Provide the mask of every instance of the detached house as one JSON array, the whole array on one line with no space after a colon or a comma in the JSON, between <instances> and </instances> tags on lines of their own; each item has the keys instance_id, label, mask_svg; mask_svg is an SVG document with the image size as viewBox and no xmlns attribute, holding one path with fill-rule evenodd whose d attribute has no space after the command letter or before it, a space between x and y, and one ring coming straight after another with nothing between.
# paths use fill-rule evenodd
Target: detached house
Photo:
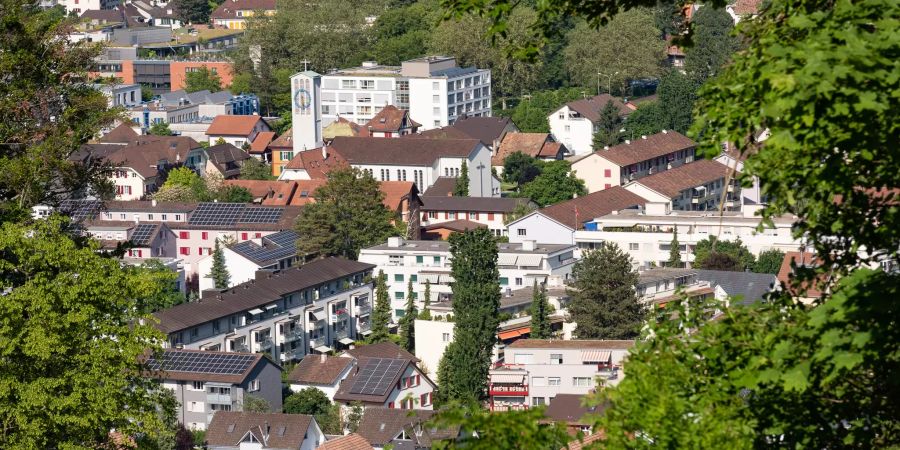
<instances>
[{"instance_id":1,"label":"detached house","mask_svg":"<svg viewBox=\"0 0 900 450\"><path fill-rule=\"evenodd\" d=\"M577 155L593 152L593 137L598 128L601 112L608 102L612 102L623 117L629 115L633 110L620 100L607 94L601 94L588 99L577 100L566 104L552 113L548 117L551 133L556 140L565 145L567 149Z\"/></svg>"},{"instance_id":2,"label":"detached house","mask_svg":"<svg viewBox=\"0 0 900 450\"><path fill-rule=\"evenodd\" d=\"M416 364L418 359L395 344L387 342L377 344L367 345L348 350L342 357L354 359L354 364L347 375L339 384L333 399L348 409L355 402L361 402L365 408L381 408L415 410L433 410L433 396L436 386Z\"/></svg>"},{"instance_id":3,"label":"detached house","mask_svg":"<svg viewBox=\"0 0 900 450\"><path fill-rule=\"evenodd\" d=\"M458 438L460 429L437 429L428 423L435 413L431 411L407 411L383 408L368 408L365 412L359 424L357 433L368 441L373 448L379 450L388 449L431 449L438 441Z\"/></svg>"},{"instance_id":4,"label":"detached house","mask_svg":"<svg viewBox=\"0 0 900 450\"><path fill-rule=\"evenodd\" d=\"M301 414L242 412L226 412L215 415L205 435L206 448L213 450L313 450L325 443L325 436L313 416Z\"/></svg>"},{"instance_id":5,"label":"detached house","mask_svg":"<svg viewBox=\"0 0 900 450\"><path fill-rule=\"evenodd\" d=\"M200 176L205 178L209 173L216 173L226 179L237 178L241 172L241 168L246 160L251 158L250 154L243 150L229 143L224 144L214 145L207 148L200 147L191 151L187 158L185 165L199 174Z\"/></svg>"},{"instance_id":6,"label":"detached house","mask_svg":"<svg viewBox=\"0 0 900 450\"><path fill-rule=\"evenodd\" d=\"M246 145L248 149L260 133L272 131L270 127L260 116L254 115L220 115L215 117L206 132L210 145L215 145L219 138L241 149Z\"/></svg>"},{"instance_id":7,"label":"detached house","mask_svg":"<svg viewBox=\"0 0 900 450\"><path fill-rule=\"evenodd\" d=\"M210 14L210 18L214 26L224 28L241 30L246 28L246 19L256 14L274 15L276 11L276 0L225 0Z\"/></svg>"},{"instance_id":8,"label":"detached house","mask_svg":"<svg viewBox=\"0 0 900 450\"><path fill-rule=\"evenodd\" d=\"M547 133L506 133L496 148L492 157L492 165L499 175L502 173L505 160L509 156L514 153L519 152L537 159L546 161L561 160L568 151L564 145L554 141L553 137Z\"/></svg>"},{"instance_id":9,"label":"detached house","mask_svg":"<svg viewBox=\"0 0 900 450\"><path fill-rule=\"evenodd\" d=\"M365 124L364 128L369 136L374 137L398 137L414 133L422 126L409 117L409 111L399 109L391 105L387 105L371 119Z\"/></svg>"}]
</instances>

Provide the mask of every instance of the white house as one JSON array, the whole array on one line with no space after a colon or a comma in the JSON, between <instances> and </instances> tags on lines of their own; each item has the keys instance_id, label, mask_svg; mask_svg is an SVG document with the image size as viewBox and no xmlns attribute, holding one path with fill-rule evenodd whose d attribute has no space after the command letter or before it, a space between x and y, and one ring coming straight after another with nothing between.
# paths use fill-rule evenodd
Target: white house
<instances>
[{"instance_id":1,"label":"white house","mask_svg":"<svg viewBox=\"0 0 900 450\"><path fill-rule=\"evenodd\" d=\"M352 407L353 402L361 402L365 408L380 408L414 410L433 410L435 383L415 364L419 361L412 355L392 343L381 343L358 347L348 351L341 357L354 360L353 367L347 377L340 382L333 400L346 410Z\"/></svg>"},{"instance_id":2,"label":"white house","mask_svg":"<svg viewBox=\"0 0 900 450\"><path fill-rule=\"evenodd\" d=\"M633 110L617 99L607 94L601 94L588 99L577 100L567 103L547 116L551 133L557 142L561 143L571 152L576 155L586 154L593 151L593 137L599 126L600 113L608 102L612 102L623 116L629 115Z\"/></svg>"},{"instance_id":3,"label":"white house","mask_svg":"<svg viewBox=\"0 0 900 450\"><path fill-rule=\"evenodd\" d=\"M240 284L255 278L257 272L261 270L282 270L296 265L299 260L296 247L298 236L293 230L287 230L257 238L253 238L227 246L223 243L220 243L225 264L230 277L230 286ZM209 255L197 262L200 274L210 274L213 263L213 256ZM199 287L200 291L214 288L213 279L202 275L199 279Z\"/></svg>"},{"instance_id":4,"label":"white house","mask_svg":"<svg viewBox=\"0 0 900 450\"><path fill-rule=\"evenodd\" d=\"M116 200L139 200L152 193L161 186L169 170L182 164L191 150L199 147L198 143L191 138L175 137L143 136L124 144L89 144L82 147L82 151L72 157L84 159L93 158L108 161L113 167L109 175L114 185Z\"/></svg>"},{"instance_id":5,"label":"white house","mask_svg":"<svg viewBox=\"0 0 900 450\"><path fill-rule=\"evenodd\" d=\"M347 377L355 366L355 358L322 355L311 355L303 359L296 365L286 379L292 392L299 392L308 388L314 388L323 392L332 402L341 382Z\"/></svg>"},{"instance_id":6,"label":"white house","mask_svg":"<svg viewBox=\"0 0 900 450\"><path fill-rule=\"evenodd\" d=\"M506 234L505 218L514 211L520 205L528 205L529 201L523 198L491 197L427 196L423 196L421 209L422 215L421 224L425 227L461 220L469 221L485 226L498 236L502 236Z\"/></svg>"},{"instance_id":7,"label":"white house","mask_svg":"<svg viewBox=\"0 0 900 450\"><path fill-rule=\"evenodd\" d=\"M145 104L132 107L128 110L128 114L132 122L145 129L149 128L155 124L162 123L173 124L192 123L197 121L199 117L199 105L186 104L171 106L164 105L157 101L153 101Z\"/></svg>"},{"instance_id":8,"label":"white house","mask_svg":"<svg viewBox=\"0 0 900 450\"><path fill-rule=\"evenodd\" d=\"M221 139L239 148L250 145L256 138L259 133L264 132L271 131L269 125L259 115L220 115L215 117L206 132L210 145L215 145L218 140Z\"/></svg>"},{"instance_id":9,"label":"white house","mask_svg":"<svg viewBox=\"0 0 900 450\"><path fill-rule=\"evenodd\" d=\"M110 108L117 107L131 107L140 105L142 101L141 88L139 84L95 84L94 87L105 95L108 100L108 105Z\"/></svg>"},{"instance_id":10,"label":"white house","mask_svg":"<svg viewBox=\"0 0 900 450\"><path fill-rule=\"evenodd\" d=\"M298 414L268 413L223 411L214 415L205 434L205 447L211 450L252 450L271 449L314 450L326 442L325 435L312 415Z\"/></svg>"}]
</instances>

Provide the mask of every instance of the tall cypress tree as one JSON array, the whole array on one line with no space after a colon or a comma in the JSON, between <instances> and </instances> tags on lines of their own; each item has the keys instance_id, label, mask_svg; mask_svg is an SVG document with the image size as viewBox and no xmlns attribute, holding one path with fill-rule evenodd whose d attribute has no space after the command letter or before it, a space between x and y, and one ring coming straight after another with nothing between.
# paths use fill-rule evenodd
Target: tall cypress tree
<instances>
[{"instance_id":1,"label":"tall cypress tree","mask_svg":"<svg viewBox=\"0 0 900 450\"><path fill-rule=\"evenodd\" d=\"M213 261L210 273L208 274L208 278L212 278L215 289L227 289L230 285L230 275L225 264L224 253L221 247L218 239L216 239L213 254L212 253Z\"/></svg>"},{"instance_id":2,"label":"tall cypress tree","mask_svg":"<svg viewBox=\"0 0 900 450\"><path fill-rule=\"evenodd\" d=\"M423 307L422 311L419 315L419 318L423 320L431 320L431 314L429 309L431 300L430 280L426 280L424 292Z\"/></svg>"},{"instance_id":3,"label":"tall cypress tree","mask_svg":"<svg viewBox=\"0 0 900 450\"><path fill-rule=\"evenodd\" d=\"M464 160L461 167L460 175L457 179L453 192L453 196L460 196L464 197L469 195L469 177L467 164Z\"/></svg>"},{"instance_id":4,"label":"tall cypress tree","mask_svg":"<svg viewBox=\"0 0 900 450\"><path fill-rule=\"evenodd\" d=\"M549 315L549 305L545 286L541 283L540 288L536 279L535 279L533 291L533 298L530 310L531 316L530 337L534 339L548 339L551 334Z\"/></svg>"},{"instance_id":5,"label":"tall cypress tree","mask_svg":"<svg viewBox=\"0 0 900 450\"><path fill-rule=\"evenodd\" d=\"M372 314L372 333L369 337L369 343L375 343L389 341L389 331L388 326L391 320L391 307L386 284L386 276L383 271L379 271L376 282L376 295L375 308Z\"/></svg>"},{"instance_id":6,"label":"tall cypress tree","mask_svg":"<svg viewBox=\"0 0 900 450\"><path fill-rule=\"evenodd\" d=\"M578 339L633 339L637 337L643 324L646 313L645 308L638 301L635 289L638 279L637 273L633 271L631 258L614 243L602 242L599 248L584 253L573 269L574 283L573 290L568 293L573 299L568 307L569 313L569 321L577 324L575 334Z\"/></svg>"},{"instance_id":7,"label":"tall cypress tree","mask_svg":"<svg viewBox=\"0 0 900 450\"><path fill-rule=\"evenodd\" d=\"M681 257L679 249L680 244L677 238L677 225L673 232L673 237L670 246L671 246L669 258L667 264L668 267L672 267L676 268L681 267L682 263Z\"/></svg>"},{"instance_id":8,"label":"tall cypress tree","mask_svg":"<svg viewBox=\"0 0 900 450\"><path fill-rule=\"evenodd\" d=\"M410 278L407 289L407 299L404 316L400 322L401 328L401 346L412 354L415 350L415 321L418 316L414 298L415 294L413 290L412 279Z\"/></svg>"},{"instance_id":9,"label":"tall cypress tree","mask_svg":"<svg viewBox=\"0 0 900 450\"><path fill-rule=\"evenodd\" d=\"M452 304L455 321L454 340L447 348L438 375L442 400L477 400L484 397L494 344L499 323L500 292L496 240L488 229L477 229L450 235L450 251L452 256L453 298Z\"/></svg>"}]
</instances>

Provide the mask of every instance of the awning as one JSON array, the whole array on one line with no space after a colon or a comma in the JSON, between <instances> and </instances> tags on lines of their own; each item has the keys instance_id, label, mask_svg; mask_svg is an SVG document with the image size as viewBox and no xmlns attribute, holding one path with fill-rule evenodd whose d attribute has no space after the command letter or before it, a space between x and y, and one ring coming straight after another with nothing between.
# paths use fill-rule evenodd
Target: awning
<instances>
[{"instance_id":1,"label":"awning","mask_svg":"<svg viewBox=\"0 0 900 450\"><path fill-rule=\"evenodd\" d=\"M522 384L524 379L524 374L490 374L490 383L501 383Z\"/></svg>"},{"instance_id":2,"label":"awning","mask_svg":"<svg viewBox=\"0 0 900 450\"><path fill-rule=\"evenodd\" d=\"M506 340L522 336L522 335L530 333L530 326L527 327L519 328L498 333L498 337L502 340Z\"/></svg>"},{"instance_id":3,"label":"awning","mask_svg":"<svg viewBox=\"0 0 900 450\"><path fill-rule=\"evenodd\" d=\"M311 315L313 316L316 321L324 320L327 317L324 310L320 310L316 311L310 311Z\"/></svg>"},{"instance_id":4,"label":"awning","mask_svg":"<svg viewBox=\"0 0 900 450\"><path fill-rule=\"evenodd\" d=\"M507 254L498 254L498 260L497 264L500 266L515 266L519 255L515 254L511 254L505 253Z\"/></svg>"},{"instance_id":5,"label":"awning","mask_svg":"<svg viewBox=\"0 0 900 450\"><path fill-rule=\"evenodd\" d=\"M364 336L368 336L368 335L372 334L372 332L371 330L367 330L360 333L360 334Z\"/></svg>"},{"instance_id":6,"label":"awning","mask_svg":"<svg viewBox=\"0 0 900 450\"><path fill-rule=\"evenodd\" d=\"M338 340L338 342L345 345L349 345L354 343L354 340L349 338L343 338Z\"/></svg>"},{"instance_id":7,"label":"awning","mask_svg":"<svg viewBox=\"0 0 900 450\"><path fill-rule=\"evenodd\" d=\"M544 255L534 254L524 254L518 256L517 266L531 267L540 265Z\"/></svg>"},{"instance_id":8,"label":"awning","mask_svg":"<svg viewBox=\"0 0 900 450\"><path fill-rule=\"evenodd\" d=\"M248 312L252 315L256 315L264 313L263 312L263 310L258 308L253 308L255 309L252 309Z\"/></svg>"},{"instance_id":9,"label":"awning","mask_svg":"<svg viewBox=\"0 0 900 450\"><path fill-rule=\"evenodd\" d=\"M270 304L265 307L266 310L269 310L277 308L279 306L276 304Z\"/></svg>"},{"instance_id":10,"label":"awning","mask_svg":"<svg viewBox=\"0 0 900 450\"><path fill-rule=\"evenodd\" d=\"M609 362L611 358L611 351L595 350L582 350L582 361L585 363L602 363Z\"/></svg>"},{"instance_id":11,"label":"awning","mask_svg":"<svg viewBox=\"0 0 900 450\"><path fill-rule=\"evenodd\" d=\"M418 283L425 283L426 281L430 283L431 284L437 284L439 283L440 275L438 274L420 274Z\"/></svg>"},{"instance_id":12,"label":"awning","mask_svg":"<svg viewBox=\"0 0 900 450\"><path fill-rule=\"evenodd\" d=\"M332 348L328 346L323 345L321 346L315 347L314 350L321 353L326 353L332 351Z\"/></svg>"}]
</instances>

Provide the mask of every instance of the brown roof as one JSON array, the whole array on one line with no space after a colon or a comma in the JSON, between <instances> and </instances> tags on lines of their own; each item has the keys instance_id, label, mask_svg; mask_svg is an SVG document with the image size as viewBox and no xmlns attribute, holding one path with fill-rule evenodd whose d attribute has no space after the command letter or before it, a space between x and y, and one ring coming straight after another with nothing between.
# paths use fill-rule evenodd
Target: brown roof
<instances>
[{"instance_id":1,"label":"brown roof","mask_svg":"<svg viewBox=\"0 0 900 450\"><path fill-rule=\"evenodd\" d=\"M372 450L373 448L366 439L356 433L354 433L349 435L343 436L327 441L322 445L317 448L317 450Z\"/></svg>"},{"instance_id":2,"label":"brown roof","mask_svg":"<svg viewBox=\"0 0 900 450\"><path fill-rule=\"evenodd\" d=\"M285 170L296 170L305 169L312 180L323 180L327 178L327 173L336 169L350 167L346 159L334 148L330 146L326 148L327 156L323 159L322 148L303 151L296 153L292 159L284 166ZM377 140L389 140L381 138Z\"/></svg>"},{"instance_id":3,"label":"brown roof","mask_svg":"<svg viewBox=\"0 0 900 450\"><path fill-rule=\"evenodd\" d=\"M431 231L439 229L445 229L451 231L460 232L480 228L487 228L488 225L463 219L458 219L429 225L424 228L428 231Z\"/></svg>"},{"instance_id":4,"label":"brown roof","mask_svg":"<svg viewBox=\"0 0 900 450\"><path fill-rule=\"evenodd\" d=\"M595 447L590 445L601 440L605 437L602 431L598 431L593 434L568 442L568 446L560 450L582 450L589 447L593 448Z\"/></svg>"},{"instance_id":5,"label":"brown roof","mask_svg":"<svg viewBox=\"0 0 900 450\"><path fill-rule=\"evenodd\" d=\"M140 136L131 126L131 122L124 122L99 139L99 142L104 143L127 143L136 139Z\"/></svg>"},{"instance_id":6,"label":"brown roof","mask_svg":"<svg viewBox=\"0 0 900 450\"><path fill-rule=\"evenodd\" d=\"M415 186L415 183L407 181L379 181L379 189L385 194L383 204L392 211L398 211L404 199L409 199L411 195L416 195L417 190Z\"/></svg>"},{"instance_id":7,"label":"brown roof","mask_svg":"<svg viewBox=\"0 0 900 450\"><path fill-rule=\"evenodd\" d=\"M270 142L268 146L270 148L274 148L293 149L293 144L292 139L293 135L292 128L290 128Z\"/></svg>"},{"instance_id":8,"label":"brown roof","mask_svg":"<svg viewBox=\"0 0 900 450\"><path fill-rule=\"evenodd\" d=\"M358 359L363 357L382 358L387 358L406 359L415 362L420 361L415 356L393 342L379 342L381 343L370 344L361 346L351 349L346 350L345 353Z\"/></svg>"},{"instance_id":9,"label":"brown roof","mask_svg":"<svg viewBox=\"0 0 900 450\"><path fill-rule=\"evenodd\" d=\"M420 166L432 166L436 160L442 157L448 157L467 158L477 147L480 142L474 139L390 139L370 137L349 137L339 136L334 138L330 147L334 149L351 164L374 164Z\"/></svg>"},{"instance_id":10,"label":"brown roof","mask_svg":"<svg viewBox=\"0 0 900 450\"><path fill-rule=\"evenodd\" d=\"M82 19L87 19L99 22L119 23L125 21L122 11L119 9L103 9L99 10L85 10L80 17Z\"/></svg>"},{"instance_id":11,"label":"brown roof","mask_svg":"<svg viewBox=\"0 0 900 450\"><path fill-rule=\"evenodd\" d=\"M510 155L516 152L520 152L526 155L536 158L555 158L564 147L560 144L553 141L552 137L547 133L507 133L496 150L492 158L492 166L502 166L506 158Z\"/></svg>"},{"instance_id":12,"label":"brown roof","mask_svg":"<svg viewBox=\"0 0 900 450\"><path fill-rule=\"evenodd\" d=\"M265 153L270 144L276 136L276 133L271 131L264 131L257 134L257 136L251 144L250 147L250 153Z\"/></svg>"},{"instance_id":13,"label":"brown roof","mask_svg":"<svg viewBox=\"0 0 900 450\"><path fill-rule=\"evenodd\" d=\"M210 15L210 19L231 19L246 18L237 16L237 10L248 11L255 11L257 10L272 11L276 10L276 0L226 0L215 9Z\"/></svg>"},{"instance_id":14,"label":"brown roof","mask_svg":"<svg viewBox=\"0 0 900 450\"><path fill-rule=\"evenodd\" d=\"M421 196L422 203L421 211L446 211L500 213L509 213L514 211L518 205L531 203L527 198L507 197L469 197L447 196Z\"/></svg>"},{"instance_id":15,"label":"brown roof","mask_svg":"<svg viewBox=\"0 0 900 450\"><path fill-rule=\"evenodd\" d=\"M368 403L382 404L386 401L409 366L414 365L413 361L403 358L363 357L357 359L356 368L351 370L347 378L341 381L333 400L347 402L357 401ZM381 392L369 391L365 394L353 391L360 372L373 370L377 367L385 367L389 362L391 371L386 371L381 374L381 380L387 382L378 384L377 389Z\"/></svg>"},{"instance_id":16,"label":"brown roof","mask_svg":"<svg viewBox=\"0 0 900 450\"><path fill-rule=\"evenodd\" d=\"M622 101L607 94L601 94L591 98L573 101L566 104L570 109L575 111L585 118L594 123L598 121L602 110L610 100L619 110L621 115L629 115L633 110L625 105Z\"/></svg>"},{"instance_id":17,"label":"brown roof","mask_svg":"<svg viewBox=\"0 0 900 450\"><path fill-rule=\"evenodd\" d=\"M248 432L253 434L258 442L266 442L265 448L300 448L314 419L312 416L301 414L263 413L228 411L217 411L214 415L207 428L205 437L207 445L213 447L222 447L237 448Z\"/></svg>"},{"instance_id":18,"label":"brown roof","mask_svg":"<svg viewBox=\"0 0 900 450\"><path fill-rule=\"evenodd\" d=\"M778 281L790 292L796 296L802 294L792 286L793 282L792 278L793 272L792 264L798 267L814 267L819 264L821 264L821 260L817 258L811 252L786 252L777 276ZM802 296L808 298L818 298L822 296L822 291L808 282L801 283L799 291L803 291ZM819 282L825 281L824 277L820 277Z\"/></svg>"},{"instance_id":19,"label":"brown roof","mask_svg":"<svg viewBox=\"0 0 900 450\"><path fill-rule=\"evenodd\" d=\"M555 220L564 225L582 230L584 222L609 214L613 211L617 211L647 203L645 199L619 186L615 186L610 188L588 194L584 196L548 206L539 210L542 214Z\"/></svg>"},{"instance_id":20,"label":"brown roof","mask_svg":"<svg viewBox=\"0 0 900 450\"><path fill-rule=\"evenodd\" d=\"M276 191L280 191L285 186L294 186L294 181L262 180L251 180L235 179L233 180L224 180L224 185L229 186L237 186L242 187L248 190L254 198L265 198L267 197Z\"/></svg>"},{"instance_id":21,"label":"brown roof","mask_svg":"<svg viewBox=\"0 0 900 450\"><path fill-rule=\"evenodd\" d=\"M314 196L317 189L326 183L326 180L322 179L316 179L314 180L298 180L294 181L295 188L292 195L290 197L289 205L296 206L301 206L315 202ZM278 198L279 193L276 193L271 201L269 200L264 201L263 204L277 204L273 202L281 202Z\"/></svg>"},{"instance_id":22,"label":"brown roof","mask_svg":"<svg viewBox=\"0 0 900 450\"><path fill-rule=\"evenodd\" d=\"M237 384L244 383L259 364L274 364L270 360L266 359L262 353L257 354L250 354L255 358L247 364L243 372L239 374L221 374L205 372L199 372L194 370L188 371L180 371L173 368L166 369L148 373L151 377L163 380L200 381L209 382L217 382ZM218 355L232 355L235 353L223 352L215 352L198 350L176 349L165 349L160 356L162 359L161 363L163 368L167 367L166 356L182 353L195 353L201 357L205 357L214 358ZM156 356L150 356L149 360L156 360Z\"/></svg>"},{"instance_id":23,"label":"brown roof","mask_svg":"<svg viewBox=\"0 0 900 450\"><path fill-rule=\"evenodd\" d=\"M504 117L470 117L464 116L459 118L451 127L461 131L472 138L480 140L487 146L493 146L495 140L502 138L505 129L512 124L511 119Z\"/></svg>"},{"instance_id":24,"label":"brown roof","mask_svg":"<svg viewBox=\"0 0 900 450\"><path fill-rule=\"evenodd\" d=\"M758 13L762 0L737 0L732 6L733 12L739 16L754 15Z\"/></svg>"},{"instance_id":25,"label":"brown roof","mask_svg":"<svg viewBox=\"0 0 900 450\"><path fill-rule=\"evenodd\" d=\"M583 402L586 396L582 394L557 394L547 408L545 412L546 417L554 421L580 425L590 425L590 421L581 419L588 414L598 414L604 408L590 407L584 406Z\"/></svg>"},{"instance_id":26,"label":"brown roof","mask_svg":"<svg viewBox=\"0 0 900 450\"><path fill-rule=\"evenodd\" d=\"M230 136L249 136L252 132L257 123L263 120L260 116L254 115L218 115L213 120L206 132L207 136L223 135Z\"/></svg>"},{"instance_id":27,"label":"brown roof","mask_svg":"<svg viewBox=\"0 0 900 450\"><path fill-rule=\"evenodd\" d=\"M142 137L109 154L106 159L114 165L133 169L146 179L156 176L160 170L157 166L161 160L166 160L170 165L185 161L190 150L199 147L198 143L191 138L171 136L167 137L155 137Z\"/></svg>"},{"instance_id":28,"label":"brown roof","mask_svg":"<svg viewBox=\"0 0 900 450\"><path fill-rule=\"evenodd\" d=\"M206 150L209 160L222 174L226 178L235 177L240 175L242 163L253 156L229 143L224 144L214 145Z\"/></svg>"},{"instance_id":29,"label":"brown roof","mask_svg":"<svg viewBox=\"0 0 900 450\"><path fill-rule=\"evenodd\" d=\"M472 139L472 136L456 128L448 126L449 127L436 128L418 133L402 136L405 138L434 139ZM487 145L490 143L482 142L483 144Z\"/></svg>"},{"instance_id":30,"label":"brown roof","mask_svg":"<svg viewBox=\"0 0 900 450\"><path fill-rule=\"evenodd\" d=\"M358 428L357 433L363 437L371 444L375 446L383 446L387 444L405 429L410 426L422 424L431 419L435 412L428 410L411 410L371 407L366 408ZM428 431L428 426L422 428Z\"/></svg>"},{"instance_id":31,"label":"brown roof","mask_svg":"<svg viewBox=\"0 0 900 450\"><path fill-rule=\"evenodd\" d=\"M321 355L309 355L301 360L287 377L288 382L307 384L332 385L339 381L340 376L353 362L353 358L340 357Z\"/></svg>"},{"instance_id":32,"label":"brown roof","mask_svg":"<svg viewBox=\"0 0 900 450\"><path fill-rule=\"evenodd\" d=\"M370 131L381 132L398 132L404 129L414 129L422 125L409 118L409 111L399 109L392 105L387 105L370 120L367 122L364 128Z\"/></svg>"},{"instance_id":33,"label":"brown roof","mask_svg":"<svg viewBox=\"0 0 900 450\"><path fill-rule=\"evenodd\" d=\"M423 196L433 197L440 196L450 196L454 190L456 185L457 179L456 177L441 176L437 178L433 184L424 192Z\"/></svg>"},{"instance_id":34,"label":"brown roof","mask_svg":"<svg viewBox=\"0 0 900 450\"><path fill-rule=\"evenodd\" d=\"M696 148L696 142L675 131L666 131L637 139L605 149L598 150L594 153L603 158L608 160L621 167L664 156L678 151Z\"/></svg>"},{"instance_id":35,"label":"brown roof","mask_svg":"<svg viewBox=\"0 0 900 450\"><path fill-rule=\"evenodd\" d=\"M507 348L530 348L553 349L592 349L627 350L632 348L635 344L635 340L569 340L547 339L519 339L508 346Z\"/></svg>"},{"instance_id":36,"label":"brown roof","mask_svg":"<svg viewBox=\"0 0 900 450\"><path fill-rule=\"evenodd\" d=\"M703 159L664 171L633 181L667 197L672 198L679 196L683 190L706 184L725 177L730 169L725 165L713 160Z\"/></svg>"},{"instance_id":37,"label":"brown roof","mask_svg":"<svg viewBox=\"0 0 900 450\"><path fill-rule=\"evenodd\" d=\"M160 322L157 327L166 333L184 330L207 322L278 301L284 295L357 273L371 270L376 266L368 264L337 257L330 257L312 261L301 266L287 269L243 283L222 291L216 295L204 297L195 302L184 303L153 313Z\"/></svg>"}]
</instances>

